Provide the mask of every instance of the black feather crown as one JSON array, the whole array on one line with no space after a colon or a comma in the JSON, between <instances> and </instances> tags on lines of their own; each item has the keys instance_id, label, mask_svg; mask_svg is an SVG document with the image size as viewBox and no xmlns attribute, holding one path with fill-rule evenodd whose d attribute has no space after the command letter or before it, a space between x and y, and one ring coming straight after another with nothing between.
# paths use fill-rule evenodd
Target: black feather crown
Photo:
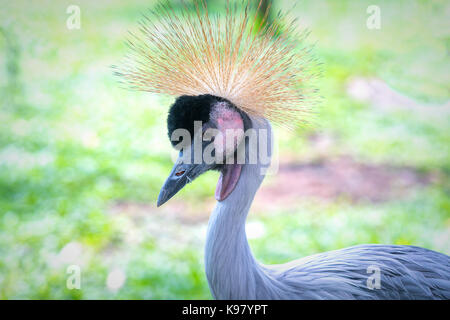
<instances>
[{"instance_id":1,"label":"black feather crown","mask_svg":"<svg viewBox=\"0 0 450 320\"><path fill-rule=\"evenodd\" d=\"M169 139L170 139L173 146L177 145L180 141L173 141L171 138L173 132L177 129L185 129L189 131L191 138L194 136L194 121L201 121L203 124L210 121L210 115L213 105L218 102L226 102L231 107L238 109L231 102L226 99L208 94L196 96L189 96L185 95L178 97L169 110L167 122Z\"/></svg>"}]
</instances>

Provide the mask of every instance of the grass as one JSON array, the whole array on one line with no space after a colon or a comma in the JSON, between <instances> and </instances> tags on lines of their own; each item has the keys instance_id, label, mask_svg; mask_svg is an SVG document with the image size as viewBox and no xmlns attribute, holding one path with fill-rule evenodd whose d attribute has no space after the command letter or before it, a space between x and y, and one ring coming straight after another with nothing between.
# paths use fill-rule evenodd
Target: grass
<instances>
[{"instance_id":1,"label":"grass","mask_svg":"<svg viewBox=\"0 0 450 320\"><path fill-rule=\"evenodd\" d=\"M4 1L0 15L0 234L0 299L85 299L158 299L211 298L203 269L203 246L206 221L186 223L174 216L161 214L154 206L159 189L171 167L169 142L166 138L165 117L171 98L119 89L109 66L117 62L125 52L123 41L128 30L135 28L141 13L153 4L148 1L80 2L82 24L80 30L67 30L65 9L71 3ZM265 263L282 263L302 256L361 243L414 244L450 254L450 184L450 144L449 115L431 105L446 103L449 97L449 33L448 5L443 1L381 1L382 29L369 31L365 25L367 1L301 1L292 13L312 30L310 41L317 42L316 54L324 64L324 73L319 82L323 99L316 126L291 133L278 130L281 154L295 153L297 161L325 156L349 155L363 162L408 166L425 173L436 173L439 179L424 187L417 187L409 196L381 203L361 202L355 203L341 197L327 202L313 198L270 212L260 211L251 213L248 221L259 226L260 233L249 241L258 259ZM356 101L347 94L347 84L355 77L380 78L393 88L430 108L430 117L399 110L383 111L366 102ZM191 206L212 198L217 175L209 172L176 196ZM321 155L308 143L308 136L317 132L335 136L334 144ZM80 265L82 272L80 291L66 289L67 267L73 264ZM117 290L107 286L108 273L117 269L127 279ZM291 8L287 1L276 1L277 7ZM121 204L138 204L140 209L130 210Z\"/></svg>"}]
</instances>

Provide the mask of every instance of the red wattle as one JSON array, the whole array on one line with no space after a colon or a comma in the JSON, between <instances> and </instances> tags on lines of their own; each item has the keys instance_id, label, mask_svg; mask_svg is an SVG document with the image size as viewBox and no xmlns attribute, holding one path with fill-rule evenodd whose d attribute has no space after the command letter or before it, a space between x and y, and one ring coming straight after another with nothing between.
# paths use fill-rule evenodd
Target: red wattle
<instances>
[{"instance_id":1,"label":"red wattle","mask_svg":"<svg viewBox=\"0 0 450 320\"><path fill-rule=\"evenodd\" d=\"M216 200L221 201L225 200L229 196L236 186L240 176L242 168L242 164L226 164L222 170L221 175L220 175L216 189L215 196Z\"/></svg>"}]
</instances>

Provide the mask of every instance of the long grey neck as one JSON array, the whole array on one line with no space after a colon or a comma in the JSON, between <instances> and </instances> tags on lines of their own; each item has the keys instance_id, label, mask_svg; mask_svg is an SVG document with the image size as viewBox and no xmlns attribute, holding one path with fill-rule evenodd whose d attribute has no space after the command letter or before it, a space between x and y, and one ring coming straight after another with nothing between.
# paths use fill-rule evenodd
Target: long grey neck
<instances>
[{"instance_id":1,"label":"long grey neck","mask_svg":"<svg viewBox=\"0 0 450 320\"><path fill-rule=\"evenodd\" d=\"M205 263L206 273L211 292L216 299L257 299L259 294L263 294L265 286L272 285L274 281L261 265L255 260L248 243L245 230L245 221L255 195L264 177L263 171L268 165L260 162L259 156L256 164L248 164L248 158L243 166L239 180L234 190L225 200L218 202L209 220L205 252ZM253 121L253 128L267 128L269 136L271 133L270 124L266 121L258 124Z\"/></svg>"}]
</instances>

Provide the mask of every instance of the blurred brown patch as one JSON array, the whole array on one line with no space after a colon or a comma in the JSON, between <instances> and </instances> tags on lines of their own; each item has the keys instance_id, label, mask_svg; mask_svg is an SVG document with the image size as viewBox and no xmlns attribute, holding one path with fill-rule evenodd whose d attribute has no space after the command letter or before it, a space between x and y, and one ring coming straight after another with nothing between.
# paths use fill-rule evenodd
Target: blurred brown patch
<instances>
[{"instance_id":1,"label":"blurred brown patch","mask_svg":"<svg viewBox=\"0 0 450 320\"><path fill-rule=\"evenodd\" d=\"M416 188L429 183L437 177L430 174L421 173L412 168L387 165L380 165L360 163L349 157L342 157L334 159L323 159L313 162L280 165L279 171L268 184L258 192L255 202L258 206L279 206L288 205L304 198L319 198L323 200L333 200L340 198L355 202L363 201L378 202L393 200L407 195Z\"/></svg>"}]
</instances>

